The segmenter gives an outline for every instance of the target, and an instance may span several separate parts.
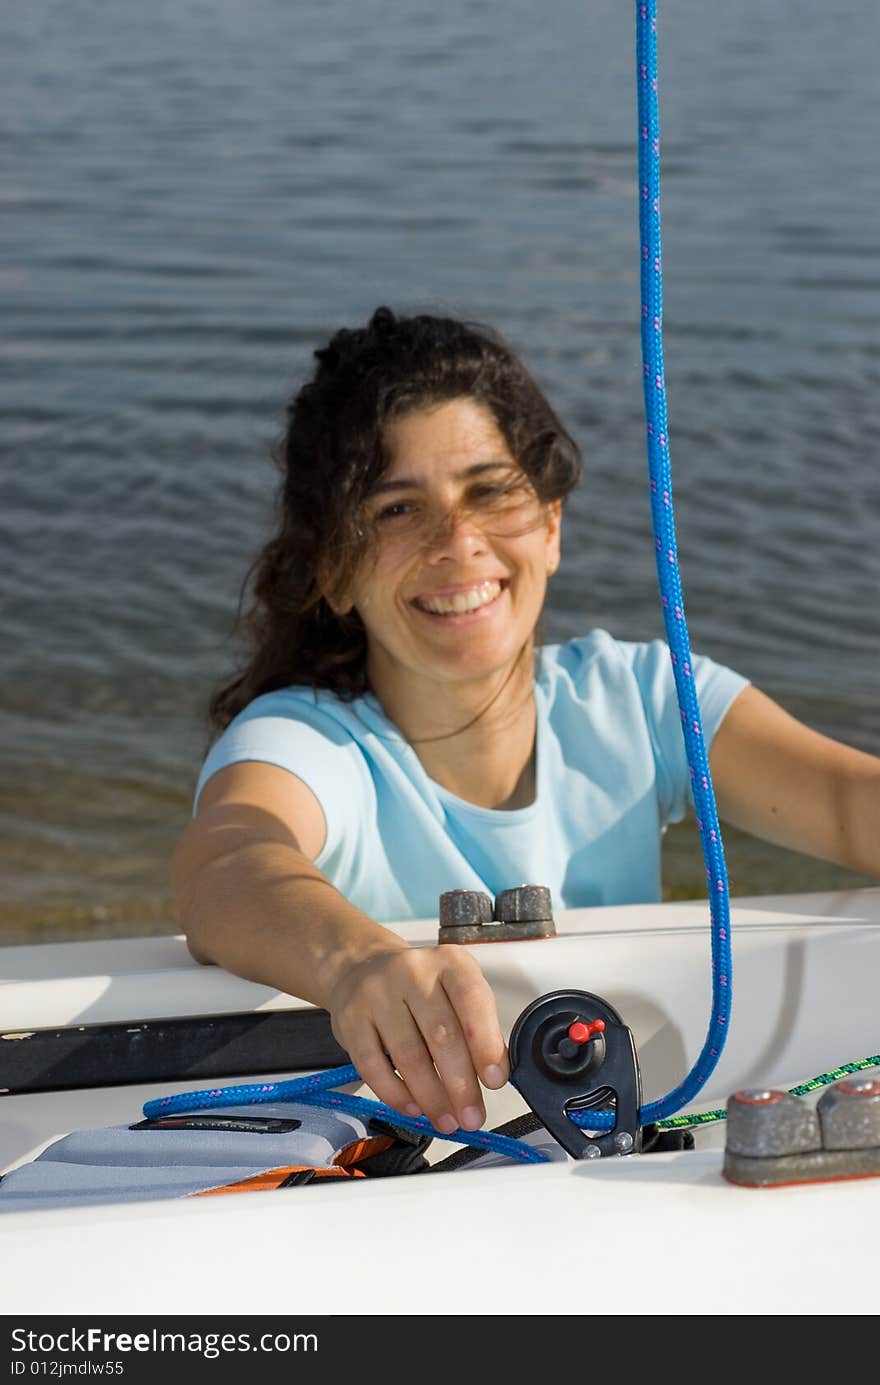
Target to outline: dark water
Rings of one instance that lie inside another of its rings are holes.
[[[586,452],[586,477],[568,512],[566,559],[553,591],[546,631],[556,639],[602,624],[624,639],[662,635],[650,532],[640,374],[633,3],[387,0],[152,0],[31,0],[2,7],[0,523],[0,747],[3,940],[171,930],[167,859],[185,818],[204,743],[203,704],[234,656],[227,634],[245,567],[264,534],[274,479],[267,457],[288,392],[329,330],[361,320],[380,302],[486,318],[507,333],[541,380]],[[878,320],[880,316],[880,86],[876,74],[880,13],[874,0],[772,5],[763,0],[671,0],[659,8],[666,358],[677,523],[691,645],[739,668],[812,725],[868,750],[880,751],[880,516]],[[867,882],[731,834],[727,858],[734,894]],[[693,826],[670,834],[667,893],[702,893],[702,861]]]

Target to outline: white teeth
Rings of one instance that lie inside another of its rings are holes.
[[[417,599],[417,604],[425,610],[438,614],[459,614],[475,610],[494,601],[501,593],[501,584],[497,581],[485,581],[465,592],[460,592],[451,597],[426,597]]]

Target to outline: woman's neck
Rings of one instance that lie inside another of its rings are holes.
[[[388,683],[370,678],[374,692],[389,717],[412,746],[427,774],[437,783],[468,802],[487,808],[512,809],[526,806],[534,801],[536,781],[536,721],[532,648],[521,652],[513,667],[486,681],[424,686],[418,679]]]

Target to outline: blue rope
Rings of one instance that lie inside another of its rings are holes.
[[[662,290],[659,117],[657,87],[656,0],[637,0],[637,58],[639,138],[639,216],[641,251],[641,332],[651,507],[661,604],[679,703],[697,823],[705,862],[711,921],[712,1013],[705,1043],[689,1075],[665,1097],[641,1109],[642,1125],[664,1118],[691,1102],[716,1067],[727,1036],[731,1007],[731,958],[728,877],[694,678],[677,554],[673,509],[662,336]]]
[[[335,1091],[334,1088],[362,1080],[354,1064],[290,1080],[211,1089],[154,1099],[143,1104],[143,1114],[149,1120],[172,1114],[248,1104],[288,1101],[340,1110],[367,1120],[379,1117],[392,1125],[418,1133],[471,1145],[503,1155],[524,1163],[547,1162],[547,1155],[519,1140],[490,1131],[454,1131],[448,1135],[436,1130],[425,1117],[413,1118],[377,1101]]]
[[[662,334],[662,274],[660,196],[660,153],[656,33],[656,0],[637,0],[637,41],[639,220],[641,252],[641,333],[651,508],[660,598],[680,711],[699,834],[706,867],[711,924],[712,1013],[706,1040],[693,1068],[673,1092],[639,1109],[642,1126],[668,1117],[692,1101],[716,1067],[727,1036],[731,1005],[731,958],[728,877],[695,684],[679,568],[673,510]],[[333,1088],[362,1079],[351,1064],[313,1076],[281,1082],[185,1094],[145,1103],[145,1117],[215,1106],[284,1099],[339,1108],[360,1116],[379,1116],[403,1128],[491,1150],[528,1163],[546,1162],[546,1155],[522,1142],[493,1132],[456,1130],[449,1136],[435,1130],[426,1118],[411,1118],[381,1103],[332,1092]],[[614,1111],[570,1112],[570,1118],[581,1128],[603,1131],[615,1126]]]

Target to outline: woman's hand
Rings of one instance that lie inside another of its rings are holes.
[[[334,983],[327,1002],[334,1034],[380,1102],[411,1115],[425,1115],[439,1131],[450,1135],[455,1129],[476,1130],[487,1117],[480,1087],[501,1089],[509,1075],[506,1047],[500,1026],[494,995],[477,962],[466,949],[452,944],[425,948],[405,947],[381,952],[349,966]]]

